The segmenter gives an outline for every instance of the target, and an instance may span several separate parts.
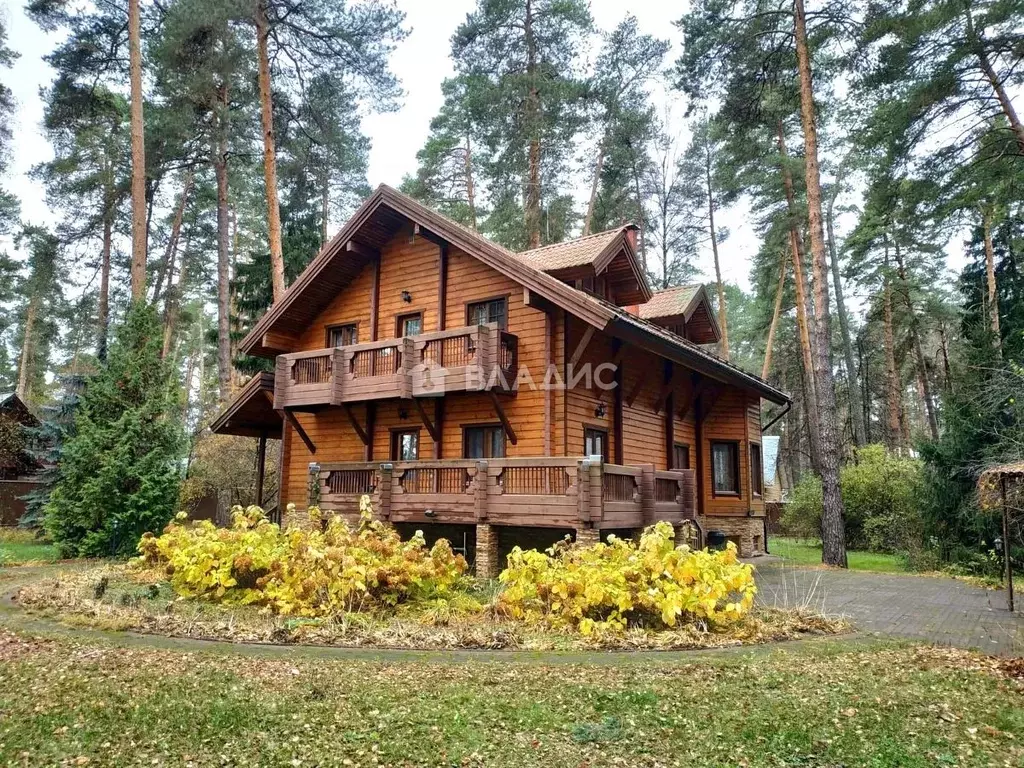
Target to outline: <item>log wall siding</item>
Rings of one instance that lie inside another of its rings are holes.
[[[743,390],[730,388],[715,396],[712,411],[703,422],[704,487],[705,515],[746,515],[752,507],[750,488],[749,460],[747,395]],[[713,490],[713,472],[711,456],[711,443],[719,441],[735,441],[738,445],[739,484],[740,492],[738,496],[715,496]]]
[[[541,383],[546,369],[545,350],[549,348],[555,361],[562,360],[562,325],[560,313],[552,318],[552,338],[546,346],[544,312],[524,304],[522,286],[454,247],[449,250],[445,319],[447,329],[466,325],[466,304],[502,296],[507,299],[508,329],[518,337],[518,361]],[[378,328],[379,339],[394,338],[398,316],[422,311],[424,334],[438,330],[439,246],[419,236],[409,243],[411,230],[400,232],[381,252]],[[334,408],[296,415],[318,450],[314,456],[289,428],[283,446],[285,503],[292,501],[300,510],[306,507],[308,464],[312,461],[363,461],[364,447],[343,410]],[[325,309],[300,337],[296,352],[324,348],[328,326],[355,322],[359,324],[359,342],[370,341],[370,311],[374,267],[369,264]],[[514,396],[499,396],[518,438],[516,446],[507,441],[507,456],[544,456],[544,391],[525,386]],[[443,458],[461,458],[463,424],[498,423],[498,418],[489,396],[481,393],[455,393],[446,398],[442,428]],[[420,458],[433,458],[433,443],[412,401],[386,401],[377,404],[373,444],[374,461],[386,461],[390,456],[390,432],[392,428],[420,428]],[[562,392],[552,392],[551,454],[562,455]],[[366,407],[360,403],[352,408],[361,425],[366,423]],[[429,418],[434,419],[433,402],[423,403]],[[412,294],[412,302],[402,301],[402,290]]]

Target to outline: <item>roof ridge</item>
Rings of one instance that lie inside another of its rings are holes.
[[[521,251],[514,253],[521,256],[536,253],[544,250],[572,245],[583,241],[611,235],[618,234],[631,225],[623,225],[619,227],[585,235],[555,243],[551,243],[534,248]]]

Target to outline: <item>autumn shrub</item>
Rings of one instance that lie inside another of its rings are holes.
[[[584,548],[561,542],[545,552],[515,548],[508,558],[508,567],[499,577],[505,588],[498,598],[498,608],[511,617],[531,623],[542,623],[552,627],[574,629],[585,635],[608,631],[617,632],[636,625],[660,630],[698,621],[719,626],[737,622],[751,609],[756,591],[752,567],[738,562],[735,546],[730,543],[724,552],[694,551],[685,546],[675,546],[673,527],[664,521],[645,529],[638,543],[610,536],[608,542]]]
[[[428,550],[421,533],[404,542],[392,526],[372,520],[368,496],[363,498],[361,522],[354,528],[335,515],[322,527],[282,529],[268,521],[260,507],[233,508],[231,528],[218,528],[208,521],[188,522],[182,513],[158,536],[146,533],[138,544],[141,566],[165,568],[172,587],[180,595],[230,604],[262,606],[276,613],[306,617],[330,616],[345,612],[389,610],[401,603],[433,603],[453,596],[465,588],[467,565],[462,556],[454,554],[448,542],[442,539]],[[311,517],[319,519],[320,511],[312,508]]]

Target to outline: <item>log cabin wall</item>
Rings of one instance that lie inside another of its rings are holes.
[[[547,314],[524,303],[522,286],[454,247],[448,253],[444,315],[446,328],[458,328],[467,324],[467,303],[500,297],[507,298],[508,330],[518,337],[518,358],[540,385],[549,360],[563,376],[562,312]],[[377,321],[378,339],[395,338],[398,316],[422,311],[424,334],[439,330],[440,247],[421,237],[411,238],[411,226],[394,237],[381,253]],[[326,408],[318,412],[294,414],[318,450],[313,455],[292,428],[285,427],[282,445],[284,500],[304,510],[307,497],[308,466],[310,462],[363,461],[367,452],[343,408]],[[563,455],[564,393],[523,386],[516,396],[498,396],[515,431],[518,443],[505,442],[508,457]],[[357,322],[359,342],[372,341],[372,303],[375,265],[370,264],[336,297],[305,330],[295,351],[325,348],[328,327]],[[454,393],[444,398],[441,422],[441,458],[463,457],[463,425],[497,424],[500,420],[487,393]],[[420,429],[420,458],[434,458],[434,444],[413,401],[382,401],[373,406],[373,459],[383,461],[389,459],[391,429]],[[367,423],[367,405],[355,404],[351,412],[364,428]],[[424,399],[424,409],[432,422],[437,417],[433,398]],[[411,301],[404,301],[402,291],[410,293]]]

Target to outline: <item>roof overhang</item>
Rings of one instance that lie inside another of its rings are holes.
[[[242,436],[280,438],[283,421],[281,414],[273,409],[274,374],[262,371],[250,378],[210,425],[211,432],[218,434],[237,435]]]

